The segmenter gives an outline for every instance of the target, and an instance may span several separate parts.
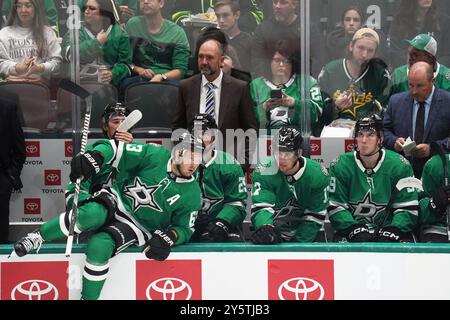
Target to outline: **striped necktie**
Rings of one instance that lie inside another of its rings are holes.
[[[206,101],[205,113],[209,114],[213,117],[215,118],[215,94],[214,90],[216,87],[213,83],[209,82],[205,85],[207,86]]]

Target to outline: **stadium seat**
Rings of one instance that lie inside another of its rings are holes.
[[[0,85],[0,95],[3,97],[15,97],[12,99],[19,101],[19,112],[22,123],[23,129],[26,132],[40,132],[51,131],[51,127],[49,127],[49,115],[51,107],[50,96],[50,89],[45,85],[40,83],[22,82],[5,82]]]

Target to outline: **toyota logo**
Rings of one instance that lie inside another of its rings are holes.
[[[347,146],[347,150],[345,151],[349,152],[353,151],[355,147],[355,144],[353,143],[349,143]]]
[[[55,182],[59,180],[59,176],[57,174],[51,173],[53,174],[49,174],[46,176],[47,180],[47,181],[51,182]]]
[[[315,280],[308,278],[299,277],[295,278],[292,278],[282,283],[278,289],[278,295],[281,300],[322,300],[324,296],[324,290],[321,284]]]
[[[148,300],[189,300],[192,295],[192,290],[188,283],[180,279],[171,277],[167,277],[165,278],[161,278],[150,283],[146,290],[146,296]]]
[[[310,151],[315,152],[319,150],[319,145],[315,143],[311,143],[310,146]]]
[[[30,211],[34,211],[38,209],[38,204],[36,203],[31,202],[26,204],[26,209]]]
[[[28,280],[30,281],[25,281],[19,284],[12,290],[11,295],[11,300],[26,300],[21,295],[28,297],[28,300],[58,300],[58,290],[54,285],[49,282],[42,280]]]
[[[66,150],[68,153],[72,153],[73,151],[73,146],[72,145],[68,145],[66,149]]]
[[[26,148],[26,152],[32,154],[36,153],[38,150],[37,146],[35,145],[27,145]]]

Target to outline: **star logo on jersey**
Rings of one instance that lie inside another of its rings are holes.
[[[353,118],[357,118],[357,115],[358,109],[364,107],[365,105],[374,101],[374,98],[371,92],[366,93],[364,92],[358,94],[354,93],[353,96],[353,108],[348,108],[341,112],[343,113],[347,113],[351,114]]]
[[[354,204],[350,203],[350,205],[353,210],[353,215],[357,218],[363,219],[367,223],[374,223],[374,219],[377,215],[379,213],[385,209],[385,205],[379,205],[372,201],[372,197],[369,189],[364,198],[359,202]]]
[[[142,207],[146,206],[157,211],[162,212],[162,210],[155,200],[155,196],[154,194],[161,185],[152,186],[148,186],[143,183],[137,176],[133,185],[125,187],[125,195],[132,199],[134,203],[134,211],[138,210],[142,205]]]
[[[292,222],[297,220],[297,218],[292,214],[296,211],[303,210],[303,208],[299,206],[297,202],[294,197],[291,197],[282,208],[277,211],[273,219],[274,223],[276,226],[280,226],[285,224],[289,225]]]
[[[215,198],[204,196],[202,198],[202,212],[205,213],[209,213],[210,210],[216,205],[224,200],[223,198]]]

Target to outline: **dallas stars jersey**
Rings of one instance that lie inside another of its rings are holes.
[[[395,186],[400,179],[414,176],[411,166],[407,160],[399,154],[389,150],[381,149],[382,155],[376,167],[372,170],[366,170],[355,151],[343,154],[331,163],[330,168],[329,205],[328,210],[329,218],[334,228],[338,231],[344,231],[351,226],[357,223],[363,223],[374,228],[389,225],[395,226],[404,232],[411,231],[417,223],[418,215],[418,196],[416,188],[407,188],[399,191],[392,206],[391,212],[387,214],[385,210]]]
[[[212,158],[204,165],[201,165],[196,172],[197,179],[200,185],[202,192],[202,214],[207,214],[224,220],[235,226],[240,226],[246,215],[245,207],[244,203],[247,197],[246,184],[245,175],[241,167],[232,156],[228,153],[214,149]]]
[[[409,69],[406,64],[395,69],[392,76],[392,83],[393,85],[392,90],[392,94],[409,91],[408,80]],[[437,63],[437,69],[434,75],[436,79],[435,84],[436,87],[450,92],[450,69],[445,66],[441,64]]]
[[[424,226],[427,230],[425,231],[447,235],[447,231],[446,226],[447,224],[445,215],[442,219],[439,219],[429,210],[428,205],[432,195],[436,190],[444,185],[443,164],[441,159],[437,154],[427,161],[424,167],[422,175],[422,182],[424,191],[421,195],[423,196],[420,202],[419,223]],[[447,168],[446,166],[447,176],[450,172],[450,154],[446,154]]]
[[[327,189],[329,178],[326,169],[315,161],[302,157],[304,165],[296,175],[287,177],[278,169],[274,157],[263,159],[252,174],[252,214],[251,219],[254,226],[258,228],[266,224],[273,224],[281,231],[282,237],[286,241],[311,242],[315,240],[325,219],[327,204]],[[276,172],[271,172],[274,168]]]
[[[318,77],[318,83],[325,96],[327,96],[335,101],[338,96],[345,91],[349,91],[353,92],[353,105],[350,107],[339,112],[338,118],[356,120],[369,113],[380,113],[374,101],[377,100],[384,109],[387,104],[391,89],[390,80],[390,75],[388,70],[379,65],[370,65],[362,74],[359,78],[353,80],[347,69],[346,64],[346,59],[338,59],[327,64],[322,70]]]
[[[137,235],[139,242],[139,246],[143,245],[153,231],[160,228],[170,228],[176,231],[178,235],[177,244],[187,242],[192,234],[193,224],[197,215],[197,211],[201,209],[200,189],[194,177],[190,179],[183,179],[175,176],[171,171],[171,163],[170,152],[163,147],[150,144],[146,145],[133,143],[127,144],[119,142],[118,148],[112,140],[101,140],[94,144],[93,150],[101,152],[104,156],[104,165],[111,165],[117,168],[117,181],[112,187],[100,192],[109,192],[116,200],[118,209],[115,213],[116,219],[130,225]]]

